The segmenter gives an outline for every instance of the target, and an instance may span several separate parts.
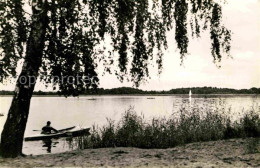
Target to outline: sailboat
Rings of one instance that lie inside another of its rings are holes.
[[[190,89],[189,94],[189,100],[191,104],[191,99],[192,93]]]

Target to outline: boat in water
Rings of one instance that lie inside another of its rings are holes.
[[[83,128],[74,126],[72,127],[67,128],[63,129],[57,131],[59,131],[58,133],[46,134],[41,134],[41,133],[30,136],[24,138],[25,141],[28,141],[43,140],[55,138],[68,137],[73,137],[85,135],[90,135],[90,128]]]
[[[189,94],[189,101],[191,104],[192,93],[190,89]]]

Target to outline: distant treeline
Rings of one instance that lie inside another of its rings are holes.
[[[58,92],[48,92],[38,91],[34,91],[34,93],[32,94],[37,95],[58,95]],[[0,95],[13,95],[14,93],[14,91],[2,91],[4,90],[0,91]]]
[[[193,94],[260,94],[260,88],[242,89],[219,88],[213,87],[202,87],[182,88],[172,89],[168,91],[146,91],[134,88],[126,87],[121,87],[119,88],[107,89],[99,88],[95,90],[91,89],[85,91],[82,95],[111,95],[140,94],[188,94],[190,90],[191,90]],[[50,92],[36,91],[35,90],[34,95],[59,95],[59,93],[57,92]],[[0,95],[13,95],[13,91],[0,91]]]
[[[100,88],[95,91],[96,90],[88,90],[83,94],[88,95],[92,95],[96,94],[101,95],[113,95],[113,94],[117,95],[126,94],[188,94],[190,90],[191,90],[193,94],[260,94],[260,88],[242,89],[239,90],[226,88],[206,87],[198,87],[186,88],[182,88],[172,89],[168,91],[146,91],[134,88],[124,87],[119,87],[121,88],[106,89]]]

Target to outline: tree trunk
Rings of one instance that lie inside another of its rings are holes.
[[[30,33],[27,43],[26,49],[26,53],[23,64],[22,71],[16,83],[15,94],[12,101],[11,106],[9,110],[7,119],[5,124],[1,135],[0,154],[3,157],[16,157],[22,155],[22,151],[24,134],[29,113],[30,102],[33,92],[38,74],[39,69],[41,65],[46,31],[47,21],[46,3],[38,0],[38,4],[34,4],[32,8],[33,11],[32,18]]]

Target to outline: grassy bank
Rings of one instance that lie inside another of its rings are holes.
[[[229,116],[231,109],[227,107],[221,100],[220,103],[211,105],[200,106],[196,104],[191,105],[185,104],[176,112],[172,114],[170,118],[154,118],[150,120],[145,120],[145,117],[137,114],[133,108],[129,108],[122,116],[121,120],[118,122],[109,119],[106,125],[100,128],[97,126],[93,126],[91,130],[91,137],[79,137],[71,143],[81,149],[92,148],[117,147],[127,147],[150,148],[168,148],[189,143],[236,138],[255,137],[260,137],[260,107],[257,105],[252,106],[250,110],[241,112],[243,116],[233,121]],[[257,144],[259,142],[253,142]]]

